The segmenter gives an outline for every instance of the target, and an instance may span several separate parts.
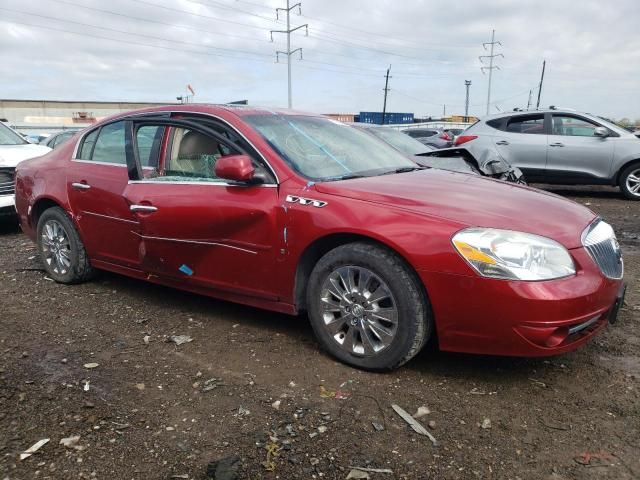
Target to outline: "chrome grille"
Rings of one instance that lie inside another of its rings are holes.
[[[582,238],[582,242],[585,248],[605,276],[614,279],[621,279],[623,276],[623,263],[621,250],[612,227],[603,221],[597,220],[588,227],[583,233]]]
[[[7,195],[15,193],[14,179],[15,173],[15,168],[10,168],[2,167],[0,170],[0,195]]]

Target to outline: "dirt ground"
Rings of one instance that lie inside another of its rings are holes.
[[[33,244],[10,222],[0,224],[0,479],[205,479],[208,462],[235,455],[239,457],[239,479],[347,478],[352,466],[390,470],[394,473],[367,473],[373,479],[640,479],[640,204],[621,200],[617,192],[606,189],[556,191],[587,205],[615,226],[626,260],[627,301],[617,322],[584,348],[557,358],[538,360],[462,355],[425,351],[406,366],[391,374],[370,374],[339,364],[319,350],[305,317],[293,318],[188,294],[105,273],[90,283],[72,287],[55,284],[42,274]],[[390,407],[394,402],[412,414],[423,405],[431,411],[420,419],[438,441],[438,446],[415,432]],[[51,440],[30,457],[20,461],[18,455],[39,440]],[[193,340],[178,346],[165,341],[171,335],[189,335]],[[60,445],[61,438],[80,436],[68,446]]]

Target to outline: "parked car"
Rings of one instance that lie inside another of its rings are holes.
[[[320,344],[339,360],[364,369],[388,370],[406,363],[434,336],[442,350],[524,356],[546,356],[574,350],[615,320],[624,295],[622,259],[613,229],[587,208],[572,201],[525,187],[442,170],[421,168],[399,152],[359,130],[321,116],[294,112],[241,107],[188,104],[151,108],[105,119],[43,157],[18,164],[16,183],[16,204],[22,229],[35,242],[47,276],[62,284],[88,281],[97,268],[156,283],[289,314],[307,313]]]
[[[419,165],[434,168],[438,168],[463,173],[481,175],[522,184],[526,184],[523,176],[519,169],[512,167],[495,154],[492,159],[487,158],[476,160],[466,149],[438,149],[424,144],[392,128],[368,124],[353,123],[351,125],[373,135],[411,158]]]
[[[50,136],[49,134],[39,133],[31,133],[33,134],[28,134],[24,135],[24,137],[29,143],[36,144],[40,144]]]
[[[415,128],[410,128],[402,130],[402,132],[419,141],[425,145],[432,146],[436,148],[450,148],[453,144],[453,137],[447,133],[442,129],[432,128],[421,128],[417,127]]]
[[[31,144],[15,131],[5,124],[0,122],[0,216],[15,215],[14,200],[14,175],[16,165],[21,161],[30,158],[42,155],[50,151],[50,149],[46,147]]]
[[[475,157],[488,150],[495,151],[511,164],[520,168],[530,182],[585,185],[618,185],[625,197],[632,200],[640,200],[640,143],[636,137],[622,128],[601,118],[585,113],[550,109],[545,111],[504,113],[487,117],[468,128],[456,141],[457,146],[464,145]]]
[[[51,135],[40,142],[41,145],[44,145],[52,149],[54,149],[62,144],[74,136],[79,130],[75,129],[73,130],[65,130]]]

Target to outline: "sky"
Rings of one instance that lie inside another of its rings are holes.
[[[636,0],[593,1],[589,0],[500,0],[439,2],[420,0],[302,0],[301,16],[297,8],[291,11],[291,26],[308,25],[291,34],[291,48],[303,50],[292,55],[293,107],[324,114],[382,110],[385,71],[391,66],[387,112],[411,112],[418,116],[464,114],[465,80],[471,80],[469,114],[481,116],[486,113],[488,77],[478,56],[490,54],[483,46],[495,28],[496,52],[505,56],[495,58],[490,113],[527,107],[530,91],[535,106],[543,59],[547,62],[540,106],[554,105],[616,118],[640,119],[640,51],[637,47],[637,29],[640,22],[640,3]],[[0,0],[0,99],[88,100],[175,102],[190,84],[196,93],[193,101],[219,103],[247,99],[254,105],[287,107],[287,77],[286,56],[274,52],[286,50],[286,35],[269,31],[286,29],[285,13],[281,10],[276,21],[275,9],[285,7],[287,0]]]

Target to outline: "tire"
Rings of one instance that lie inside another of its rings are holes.
[[[307,288],[307,303],[310,322],[321,347],[343,362],[361,369],[375,371],[388,371],[397,368],[410,360],[422,349],[433,331],[433,318],[427,296],[418,278],[398,255],[383,247],[367,242],[357,242],[340,246],[330,251],[321,258],[312,271]],[[387,321],[395,317],[395,323]]]
[[[75,284],[85,282],[93,276],[94,271],[90,264],[85,248],[73,223],[64,210],[58,207],[53,207],[44,211],[40,217],[37,226],[37,245],[43,266],[47,274],[58,283],[69,284]]]
[[[620,173],[619,182],[619,186],[623,195],[626,199],[640,201],[640,163],[635,163],[628,166]],[[635,187],[635,192],[631,189]],[[637,181],[633,180],[637,178]]]

